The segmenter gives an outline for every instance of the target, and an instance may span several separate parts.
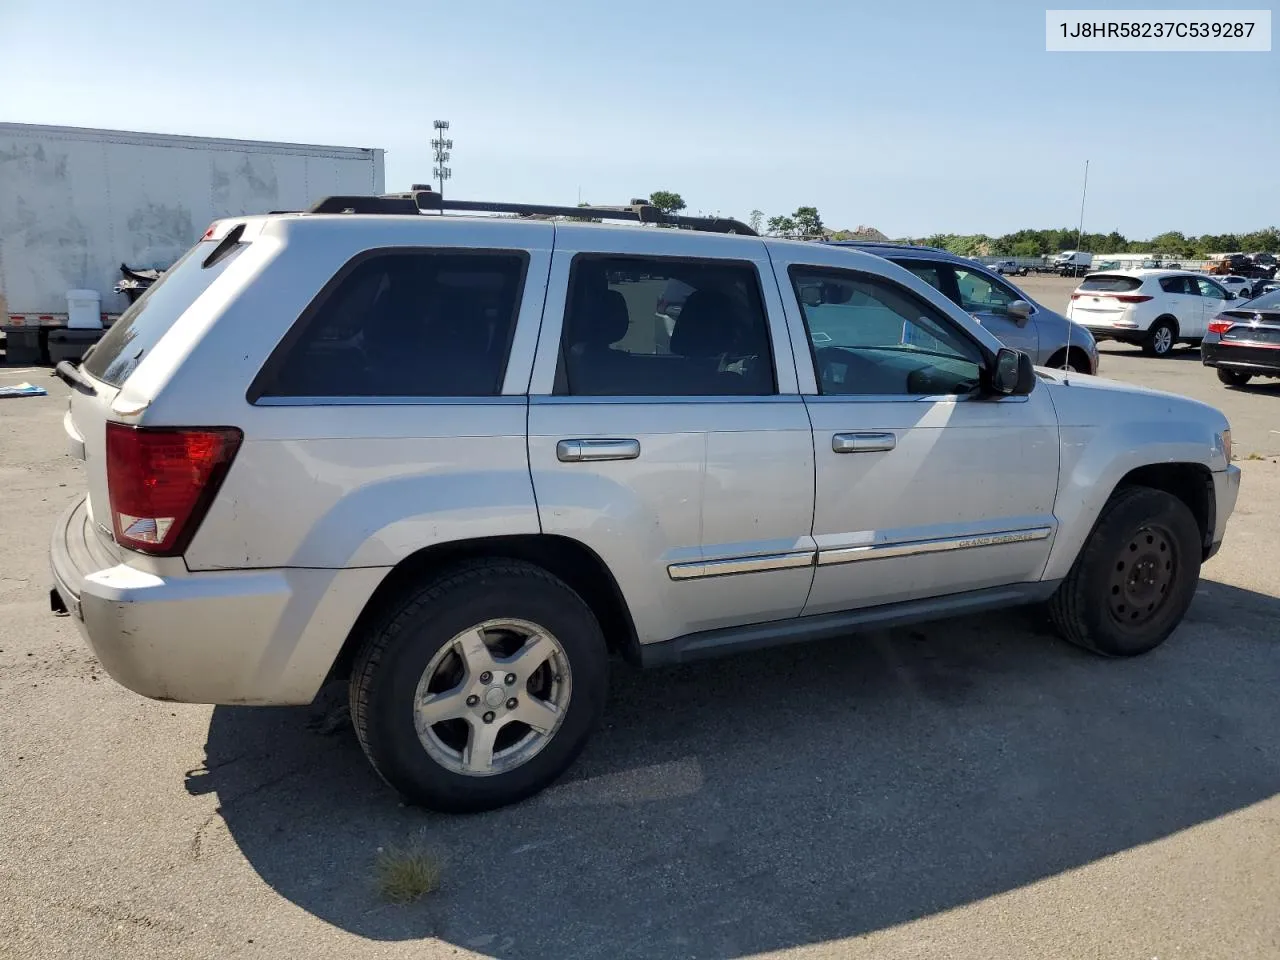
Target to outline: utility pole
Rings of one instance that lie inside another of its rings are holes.
[[[433,174],[438,182],[439,193],[443,198],[445,181],[451,178],[452,173],[451,168],[445,165],[450,159],[453,141],[445,136],[450,126],[449,120],[437,120],[432,123],[436,136],[430,141],[434,151],[434,163]]]

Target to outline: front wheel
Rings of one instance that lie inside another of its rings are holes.
[[[1173,324],[1168,319],[1160,319],[1155,322],[1150,329],[1143,343],[1143,351],[1151,356],[1164,357],[1170,354],[1176,341],[1176,331]]]
[[[1228,386],[1237,387],[1242,387],[1248,384],[1252,378],[1251,374],[1242,373],[1222,368],[1218,368],[1217,375],[1220,382]]]
[[[376,771],[411,803],[446,812],[480,811],[514,803],[546,787],[572,763],[599,720],[604,706],[608,667],[605,642],[594,614],[574,590],[541,568],[517,560],[484,561],[457,568],[403,599],[367,640],[353,668],[350,683],[351,714],[362,747]]]
[[[1069,641],[1104,656],[1123,657],[1144,654],[1162,644],[1183,619],[1196,590],[1202,558],[1201,534],[1196,520],[1185,503],[1167,492],[1136,486],[1119,489],[1105,505],[1089,537],[1068,574],[1049,603],[1049,613],[1059,633]]]

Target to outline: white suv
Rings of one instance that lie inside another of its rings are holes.
[[[1107,271],[1088,275],[1072,294],[1066,316],[1087,328],[1099,342],[1107,339],[1139,345],[1150,356],[1167,356],[1178,341],[1198,346],[1205,335],[1209,321],[1223,309],[1226,302],[1237,299],[1235,295],[1204,275],[1183,271],[1140,269]]]
[[[882,257],[833,245],[764,239],[734,221],[664,217],[651,207],[592,209],[591,215],[673,222],[686,230],[420,214],[455,209],[546,213],[551,208],[450,201],[429,193],[391,198],[330,198],[316,212],[223,220],[125,313],[80,365],[57,368],[73,389],[64,424],[72,452],[86,462],[87,497],[67,510],[52,533],[53,607],[71,615],[113,678],[155,699],[236,704],[306,704],[329,678],[347,685],[355,731],[375,769],[414,803],[467,811],[513,802],[547,785],[571,763],[604,710],[611,653],[647,666],[1044,600],[1066,639],[1111,657],[1143,654],[1168,638],[1193,601],[1201,563],[1219,548],[1239,490],[1225,417],[1205,404],[1072,373],[1038,369],[929,283]],[[674,279],[690,289],[670,330],[656,308]]]

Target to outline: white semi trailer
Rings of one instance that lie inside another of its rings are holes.
[[[49,342],[89,342],[127,306],[127,298],[114,290],[124,264],[136,269],[167,268],[218,218],[279,210],[303,210],[324,196],[384,193],[384,150],[221,139],[0,122],[0,327],[8,338],[8,363],[35,361]]]

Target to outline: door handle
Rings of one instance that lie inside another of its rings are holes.
[[[839,433],[832,436],[832,450],[836,453],[876,452],[882,452],[894,449],[896,445],[896,436],[892,433]]]
[[[557,459],[562,462],[576,462],[637,459],[640,454],[640,442],[635,439],[567,439],[558,441],[556,448]]]

